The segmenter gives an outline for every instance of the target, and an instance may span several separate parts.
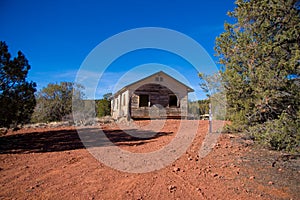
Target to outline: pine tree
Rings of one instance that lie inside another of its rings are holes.
[[[8,50],[6,43],[1,41],[0,44],[0,103],[1,107],[0,112],[0,127],[6,127],[8,128],[12,126],[15,127],[19,124],[23,124],[29,122],[34,109],[36,103],[34,94],[36,90],[36,83],[26,81],[27,74],[30,69],[30,65],[24,55],[21,51],[19,51],[17,57],[11,60],[11,56]]]
[[[222,75],[226,92],[228,108],[227,112],[230,119],[233,123],[233,128],[237,130],[244,130],[249,127],[261,124],[275,120],[283,119],[282,114],[286,115],[293,121],[298,120],[299,116],[299,104],[300,52],[300,28],[299,5],[297,0],[236,0],[236,9],[228,14],[236,20],[233,24],[225,23],[225,32],[220,35],[216,40],[216,49],[222,69]]]

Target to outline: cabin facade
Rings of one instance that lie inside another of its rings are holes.
[[[114,94],[111,100],[111,114],[114,119],[125,118],[130,119],[169,118],[186,118],[188,115],[188,93],[194,91],[193,89],[180,82],[162,71],[160,71],[145,78],[133,83],[126,86]]]

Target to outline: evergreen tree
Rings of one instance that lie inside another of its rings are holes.
[[[223,78],[226,91],[228,108],[227,112],[229,117],[233,121],[232,127],[238,130],[242,130],[262,124],[275,120],[280,120],[284,119],[283,115],[287,116],[292,123],[299,119],[299,102],[300,52],[300,28],[299,5],[297,0],[236,0],[237,6],[233,12],[229,12],[229,15],[237,20],[233,24],[225,23],[225,32],[220,35],[216,40],[216,49],[219,60],[223,68],[221,73]],[[293,133],[289,132],[290,137],[296,138],[297,132]],[[299,126],[292,130],[298,130]],[[261,130],[261,135],[265,132]]]
[[[96,100],[96,101],[97,117],[110,116],[111,114],[111,104],[109,100],[105,99],[99,99],[101,100]]]
[[[11,56],[8,50],[8,47],[5,42],[0,41],[0,103],[1,107],[0,112],[0,127],[15,127],[19,124],[23,124],[29,122],[34,109],[36,103],[34,94],[36,90],[36,83],[32,82],[28,82],[26,79],[30,66],[27,60],[24,55],[21,51],[18,52],[17,57],[11,59]]]
[[[110,116],[111,114],[111,105],[110,98],[112,97],[112,93],[108,93],[103,95],[103,99],[97,100],[96,101],[96,107],[97,113],[97,117]]]

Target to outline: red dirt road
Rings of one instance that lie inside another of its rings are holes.
[[[197,135],[189,149],[176,161],[162,169],[147,173],[125,173],[106,166],[94,158],[84,147],[74,127],[43,129],[23,129],[0,137],[0,199],[296,199],[300,199],[300,158],[281,159],[281,154],[256,147],[248,140],[239,135],[225,134],[221,135],[215,148],[205,158],[198,158],[198,152],[208,129],[208,121],[200,121]],[[170,142],[175,135],[180,123],[180,120],[168,120],[158,137],[141,140],[132,137],[122,132],[111,132],[119,128],[114,125],[106,125],[102,127],[110,139],[121,148],[134,152],[149,152],[159,149]],[[141,125],[147,125],[147,121],[135,122]]]

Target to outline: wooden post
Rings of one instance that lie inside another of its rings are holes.
[[[209,105],[209,133],[212,133],[212,107],[210,102]]]

